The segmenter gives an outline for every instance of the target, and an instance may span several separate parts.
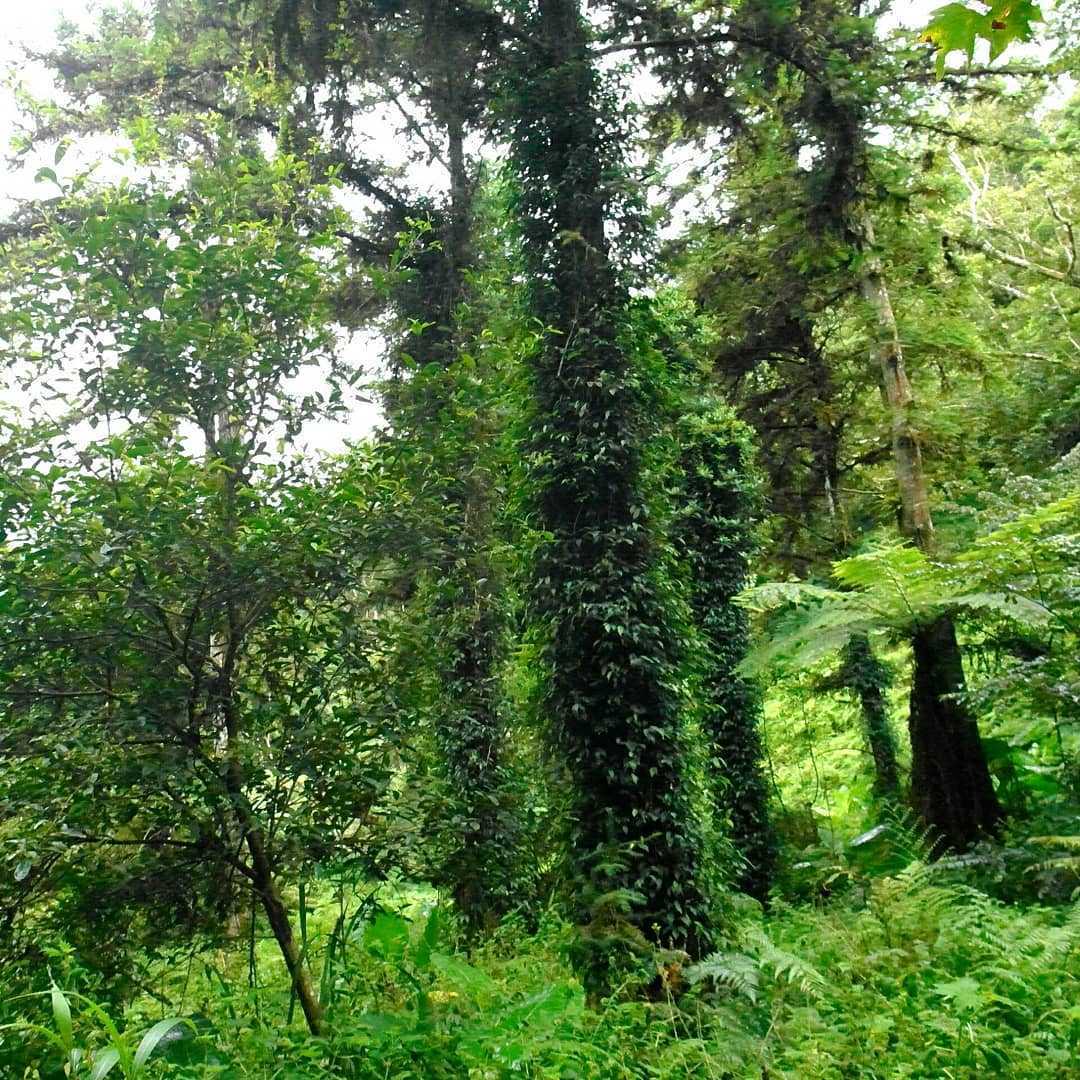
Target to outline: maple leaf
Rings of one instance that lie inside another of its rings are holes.
[[[931,19],[920,36],[919,41],[933,46],[936,51],[935,60],[938,79],[944,76],[946,58],[951,52],[963,52],[970,64],[978,39],[986,40],[990,46],[990,61],[996,59],[1013,41],[1029,41],[1033,35],[1033,24],[1043,20],[1041,10],[1029,0],[996,0],[992,5],[979,5],[986,10],[979,10],[959,2],[950,3],[934,11]]]

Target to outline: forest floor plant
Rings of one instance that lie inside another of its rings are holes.
[[[857,885],[824,904],[776,904],[766,917],[752,900],[733,904],[728,935],[716,952],[682,971],[655,1000],[644,999],[626,982],[590,1010],[568,958],[578,931],[552,912],[531,932],[513,916],[468,956],[457,951],[429,894],[389,889],[383,900],[413,914],[371,910],[352,930],[347,962],[334,970],[338,988],[324,1040],[312,1040],[284,1021],[289,980],[259,931],[261,966],[257,992],[245,988],[247,957],[237,948],[201,994],[198,1034],[165,1040],[147,1075],[188,1080],[214,1077],[457,1080],[542,1080],[675,1080],[693,1077],[864,1078],[996,1075],[1044,1080],[1070,1076],[1080,1060],[1080,904],[1054,908],[1007,906],[918,857],[894,871],[855,870]],[[14,1077],[46,1075],[62,1054],[55,1038],[42,1035],[48,1002],[38,998],[4,1002],[4,1014],[24,1017],[21,1031],[0,1030],[0,1067]],[[153,1021],[161,1006],[144,996],[120,1020],[88,1005],[75,1010],[79,1045],[104,1049],[117,1038],[130,1047],[176,1020]],[[332,929],[332,906],[318,896],[312,921],[314,967]],[[919,839],[902,830],[895,834],[896,852],[919,853]],[[172,993],[183,981],[181,971],[161,968],[158,986]]]

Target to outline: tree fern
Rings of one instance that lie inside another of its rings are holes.
[[[980,555],[997,551],[1001,540],[988,537],[952,564],[933,563],[922,551],[907,545],[884,545],[833,564],[832,575],[841,588],[835,589],[802,582],[767,583],[743,591],[737,601],[753,613],[773,617],[767,637],[746,659],[742,671],[754,675],[771,666],[801,668],[843,647],[854,635],[884,635],[896,638],[909,636],[915,626],[928,624],[942,615],[960,610],[1003,617],[1028,625],[1047,626],[1056,616],[1043,600],[993,576],[989,568],[978,563]],[[1046,522],[1059,521],[1066,509],[1046,517]],[[972,583],[1000,585],[971,591]]]

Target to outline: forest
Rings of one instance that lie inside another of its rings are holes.
[[[63,23],[6,84],[20,114],[7,165],[34,182],[0,214],[0,1077],[4,1080],[501,1080],[1069,1078],[1080,1068],[1080,2],[965,0],[938,7],[859,0],[102,0],[89,22]]]

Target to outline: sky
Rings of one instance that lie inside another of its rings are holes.
[[[18,112],[10,86],[9,73],[13,66],[18,77],[25,80],[35,94],[47,92],[50,80],[43,72],[34,70],[26,64],[20,46],[24,44],[32,48],[45,48],[55,40],[55,30],[62,18],[88,28],[94,21],[84,0],[8,0],[3,20],[3,36],[0,40],[0,71],[5,77],[4,85],[0,87],[0,155],[6,156],[9,143],[18,126]],[[9,171],[0,171],[0,207],[6,209],[13,198],[25,197],[34,191],[33,180],[36,165],[13,174]]]

